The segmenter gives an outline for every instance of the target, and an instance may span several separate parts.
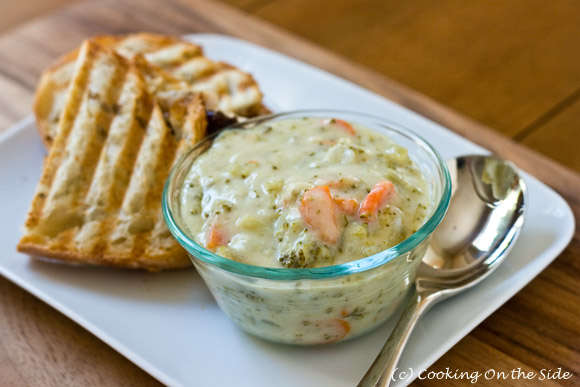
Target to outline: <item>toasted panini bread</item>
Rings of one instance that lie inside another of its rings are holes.
[[[268,112],[262,103],[262,95],[257,84],[252,76],[224,63],[212,61],[203,56],[202,49],[197,45],[176,38],[146,33],[140,33],[122,36],[103,36],[92,38],[93,42],[112,49],[124,57],[130,60],[140,57],[150,64],[164,70],[176,80],[183,81],[178,85],[182,90],[202,93],[207,110],[218,110],[228,115],[250,117]],[[44,72],[37,89],[34,108],[39,131],[48,148],[56,135],[59,119],[62,113],[66,94],[73,73],[74,63],[79,54],[77,50],[62,57],[55,65]]]
[[[206,125],[205,112],[200,95],[189,92],[170,93],[176,81],[152,70],[144,73],[141,62],[129,60],[109,48],[92,41],[86,41],[79,50],[58,120],[54,138],[48,152],[41,177],[25,225],[25,233],[18,246],[18,251],[73,262],[155,270],[191,266],[190,261],[185,252],[171,236],[163,220],[161,210],[161,196],[164,183],[174,162],[204,136]],[[151,94],[152,79],[157,80],[156,87],[167,94],[157,98]]]

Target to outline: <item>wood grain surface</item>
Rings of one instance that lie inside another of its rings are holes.
[[[163,1],[163,8],[154,0],[95,0],[76,3],[48,16],[37,19],[0,36],[0,131],[30,113],[32,94],[40,72],[58,56],[79,44],[83,38],[100,33],[116,33],[147,31],[175,34],[198,32],[213,32],[234,35],[293,56],[339,75],[387,97],[445,126],[509,159],[553,187],[568,200],[576,216],[580,215],[580,176],[575,172],[479,123],[435,102],[426,96],[381,75],[375,71],[322,48],[303,38],[291,35],[253,16],[216,2],[176,0]],[[525,288],[481,324],[432,366],[431,370],[458,369],[468,371],[494,369],[507,371],[520,367],[524,371],[562,368],[575,374],[573,379],[539,384],[572,386],[580,384],[580,297],[578,283],[580,267],[580,232],[577,227],[573,241],[555,261]],[[0,386],[78,386],[138,386],[159,385],[156,381],[78,325],[5,279],[0,279]],[[466,380],[417,381],[415,385],[470,385]],[[526,138],[541,144],[549,140],[549,135],[540,131]],[[562,115],[562,120],[574,123],[579,109],[572,101],[570,116]],[[534,385],[529,382],[507,379],[502,385]],[[246,7],[251,3],[239,0],[237,6]],[[498,385],[481,380],[479,385]]]
[[[31,19],[53,11],[76,0],[0,0],[0,33],[7,31],[14,27]]]
[[[529,142],[530,146],[551,157],[567,162],[569,167],[580,171],[580,163],[574,163],[575,152],[566,135],[552,135],[553,130],[564,130],[580,138],[580,119],[563,126],[553,119],[562,114],[571,114],[570,107],[574,102],[580,102],[580,50],[570,49],[580,46],[580,2],[573,0],[518,0],[502,1],[418,0],[409,2],[372,0],[233,0],[224,0],[233,5],[317,43],[394,79],[508,136],[521,140],[540,131],[550,136],[550,141],[537,147],[534,141]]]

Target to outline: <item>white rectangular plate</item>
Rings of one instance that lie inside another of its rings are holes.
[[[355,386],[378,352],[393,326],[393,320],[362,337],[341,344],[317,347],[299,347],[273,344],[251,337],[240,330],[220,311],[201,279],[194,270],[148,273],[89,267],[78,267],[34,260],[16,252],[15,247],[21,234],[21,228],[40,173],[44,150],[35,128],[31,116],[0,136],[0,273],[76,321],[163,383],[174,386]],[[475,288],[435,307],[420,322],[401,361],[401,369],[413,369],[413,375],[401,384],[410,382],[420,370],[425,369],[538,274],[566,247],[574,232],[574,218],[568,205],[559,195],[531,176],[525,175],[529,193],[529,206],[526,222],[517,245],[504,264],[490,277]],[[374,114],[414,130],[434,145],[445,158],[471,153],[487,153],[485,149],[418,115],[360,87],[311,66],[255,45],[229,37],[203,34],[188,37],[202,45],[210,58],[227,61],[253,74],[264,92],[267,105],[276,111],[310,108],[346,109]]]

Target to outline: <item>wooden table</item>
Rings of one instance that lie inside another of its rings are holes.
[[[33,91],[40,73],[54,58],[78,45],[83,38],[102,33],[123,33],[143,30],[171,34],[198,32],[212,32],[234,35],[293,56],[353,81],[441,124],[511,160],[555,189],[568,200],[576,216],[580,215],[580,175],[533,151],[381,75],[234,9],[214,2],[177,0],[165,0],[162,5],[154,0],[92,1],[77,3],[52,15],[35,20],[0,36],[0,131],[29,114]],[[580,233],[577,227],[573,241],[554,262],[526,287],[474,330],[432,366],[431,370],[483,371],[491,368],[507,371],[520,367],[524,371],[562,368],[575,374],[568,381],[544,382],[540,385],[577,385],[580,381],[580,298],[578,282],[580,270]],[[158,385],[156,381],[74,322],[6,280],[0,277],[0,386],[42,385],[135,386]],[[416,385],[468,385],[467,381],[417,381]],[[522,381],[506,380],[504,385],[523,385]],[[493,385],[483,380],[480,385]]]
[[[580,51],[570,47],[580,47],[580,2],[573,0],[514,0],[497,2],[444,0],[414,0],[410,2],[389,0],[221,0],[347,57],[420,92],[444,105],[464,114],[580,172],[580,153],[569,138],[580,135]]]

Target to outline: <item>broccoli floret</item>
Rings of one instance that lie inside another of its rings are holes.
[[[298,243],[297,248],[280,255],[278,259],[282,266],[286,268],[309,268],[318,266],[317,263],[326,262],[326,263],[332,259],[328,246],[312,241],[305,244]]]
[[[282,266],[286,268],[301,268],[310,267],[305,264],[306,263],[306,259],[302,250],[296,251],[294,250],[282,255],[278,259]]]

